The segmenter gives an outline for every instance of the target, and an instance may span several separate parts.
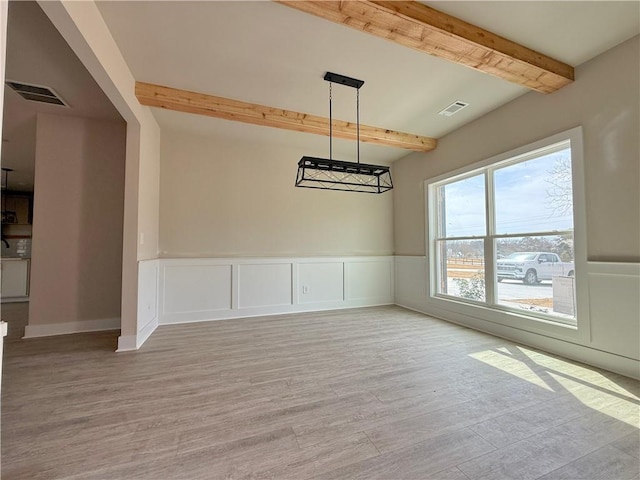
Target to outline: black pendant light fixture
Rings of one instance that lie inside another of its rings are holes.
[[[323,78],[329,82],[329,120],[330,154],[329,159],[305,156],[300,158],[295,186],[298,187],[380,194],[393,189],[390,167],[360,163],[360,133],[359,110],[359,90],[365,82],[328,71]],[[357,141],[357,162],[334,160],[332,154],[333,127],[332,122],[332,83],[337,83],[356,89]]]

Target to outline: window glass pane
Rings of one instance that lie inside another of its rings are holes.
[[[479,236],[486,234],[485,211],[485,174],[481,174],[445,185],[438,188],[439,220],[439,237]]]
[[[437,242],[438,254],[438,293],[445,294],[476,301],[485,301],[484,264],[484,240],[451,240]]]
[[[506,234],[573,230],[573,211],[571,149],[567,148],[553,153],[495,170],[494,175],[496,234]]]
[[[498,284],[497,289],[497,303],[502,305],[534,312],[553,315],[569,323],[575,324],[576,313],[575,298],[575,271],[572,235],[559,235],[555,236],[525,236],[516,238],[496,239],[496,272]]]

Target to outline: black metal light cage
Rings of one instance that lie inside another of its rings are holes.
[[[378,165],[360,163],[359,132],[360,128],[359,119],[359,88],[363,85],[364,81],[329,72],[323,78],[330,83],[329,95],[330,131],[330,159],[305,156],[298,162],[298,168],[295,186],[307,188],[380,194],[392,189],[393,185],[390,171],[390,167]],[[331,83],[338,83],[357,89],[357,162],[351,162],[332,159],[332,100]]]
[[[298,170],[296,182],[296,187],[302,187],[328,190],[351,191],[365,193],[383,193],[393,188],[391,175],[389,167],[305,156],[298,162]]]

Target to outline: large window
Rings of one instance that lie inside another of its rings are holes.
[[[576,304],[574,238],[574,206],[571,141],[567,139],[547,146],[429,184],[430,214],[430,254],[433,261],[432,295],[443,299],[482,305],[571,325],[576,325]]]

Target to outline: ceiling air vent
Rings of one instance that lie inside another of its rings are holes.
[[[44,103],[65,106],[69,106],[61,97],[48,87],[35,85],[12,81],[6,81],[6,84],[26,100],[34,101]]]
[[[448,117],[453,115],[469,105],[468,103],[460,101],[456,101],[448,106],[446,108],[439,112],[439,116],[440,115]]]

